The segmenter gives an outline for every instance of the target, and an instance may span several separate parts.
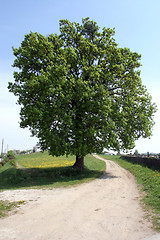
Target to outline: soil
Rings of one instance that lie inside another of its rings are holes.
[[[0,199],[14,201],[26,201],[26,203],[16,210],[17,212],[6,217],[0,219],[0,240],[9,240],[13,239],[20,240],[68,240],[123,240],[160,239],[154,230],[153,230],[151,222],[148,220],[140,202],[141,195],[139,191],[135,180],[132,174],[125,170],[115,163],[105,159],[107,165],[106,172],[102,177],[91,182],[68,188],[39,189],[17,190],[11,190],[0,192]]]

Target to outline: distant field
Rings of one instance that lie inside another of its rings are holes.
[[[26,168],[49,168],[62,167],[71,166],[74,164],[75,160],[75,156],[69,156],[68,158],[64,156],[58,157],[54,157],[48,154],[48,152],[40,153],[42,152],[38,152],[36,153],[29,154],[23,155],[18,155],[17,154],[16,159],[20,165]]]

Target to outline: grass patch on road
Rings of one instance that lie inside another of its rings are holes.
[[[123,159],[118,156],[114,156],[102,155],[102,157],[106,159],[115,161],[117,163],[122,167],[130,171],[136,178],[138,183],[141,187],[142,191],[146,192],[145,193],[145,197],[144,195],[143,202],[145,203],[146,207],[151,208],[153,212],[153,222],[156,229],[156,230],[160,231],[160,171],[154,170],[144,166],[137,164],[135,164]]]
[[[12,202],[0,200],[0,218],[6,216],[8,213],[9,212],[14,210],[15,208],[20,207],[21,204],[24,204],[24,201]]]
[[[33,188],[56,187],[66,187],[90,181],[95,179],[101,176],[105,170],[106,166],[104,162],[95,158],[91,155],[87,155],[85,158],[85,167],[84,172],[73,168],[72,167],[75,161],[75,156],[64,157],[54,157],[49,155],[47,151],[43,153],[34,153],[26,155],[22,155],[16,156],[15,166],[9,162],[0,169],[0,190],[23,188]]]

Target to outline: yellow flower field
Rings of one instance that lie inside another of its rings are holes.
[[[43,152],[45,153],[40,153],[25,155],[21,155],[17,156],[18,163],[23,167],[28,168],[49,168],[60,167],[71,166],[73,165],[75,161],[75,157],[71,156],[67,157],[62,156],[60,157],[54,157],[49,155],[48,152]]]

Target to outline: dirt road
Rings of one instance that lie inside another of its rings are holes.
[[[106,161],[107,166],[107,170],[104,176],[97,180],[74,187],[48,190],[19,190],[0,192],[0,199],[8,199],[12,201],[17,200],[23,200],[27,201],[27,204],[23,205],[16,213],[10,216],[0,219],[0,240],[9,240],[13,239],[20,240],[96,240],[139,240],[154,235],[155,233],[151,228],[151,224],[144,219],[144,213],[142,210],[139,199],[140,197],[134,178],[131,174],[116,164],[110,161]]]

